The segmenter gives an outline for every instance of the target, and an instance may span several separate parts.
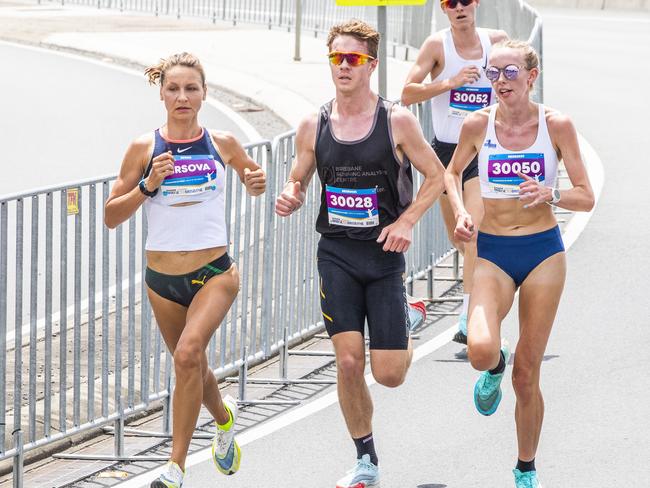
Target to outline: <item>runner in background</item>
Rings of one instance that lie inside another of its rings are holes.
[[[483,72],[493,44],[507,38],[505,31],[477,28],[475,20],[480,0],[441,0],[441,7],[451,26],[428,37],[421,46],[418,57],[407,78],[401,98],[403,104],[408,105],[432,99],[432,119],[435,136],[432,146],[445,167],[449,165],[458,141],[461,124],[467,115],[496,101],[491,85]],[[463,302],[459,322],[459,329],[453,340],[465,344],[467,340],[467,313],[473,285],[472,273],[476,256],[476,241],[473,237],[467,243],[454,238],[455,220],[447,196],[443,195],[440,200],[440,205],[450,241],[463,255]],[[477,160],[473,159],[462,175],[463,201],[475,224],[479,226],[483,213],[478,180]],[[430,76],[430,83],[424,80]]]

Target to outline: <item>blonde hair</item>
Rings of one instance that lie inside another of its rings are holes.
[[[161,58],[158,63],[145,69],[144,73],[151,85],[159,84],[161,87],[164,82],[165,73],[174,66],[182,66],[195,69],[199,72],[202,81],[202,85],[205,85],[205,72],[198,58],[190,53],[184,52],[172,55],[167,58]]]
[[[368,54],[374,58],[377,58],[378,47],[380,39],[380,34],[370,25],[358,19],[351,19],[349,21],[335,25],[330,29],[327,41],[328,49],[331,51],[332,44],[336,37],[344,35],[352,36],[358,40],[366,43]]]
[[[539,56],[535,49],[527,42],[519,40],[507,39],[509,40],[503,40],[496,43],[492,46],[492,49],[501,48],[517,49],[522,51],[524,55],[525,68],[528,70],[539,68],[540,61]]]

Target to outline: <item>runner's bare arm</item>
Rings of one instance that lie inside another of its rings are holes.
[[[487,126],[487,113],[484,109],[470,114],[463,123],[458,144],[444,175],[447,196],[457,221],[455,233],[456,237],[464,241],[469,241],[475,229],[470,215],[465,208],[463,202],[461,181],[462,173],[479,151]]]
[[[583,160],[578,141],[577,132],[570,118],[558,112],[551,112],[546,119],[551,139],[556,147],[559,157],[563,162],[572,185],[571,189],[561,190],[561,199],[556,205],[565,209],[575,211],[590,211],[595,203],[594,195]],[[548,195],[545,201],[551,201],[552,196]]]
[[[104,222],[110,228],[115,228],[130,217],[148,197],[143,194],[137,186],[142,178],[152,151],[153,139],[152,134],[145,134],[134,141],[130,144],[123,159],[118,176],[105,205],[104,214]],[[173,172],[173,160],[167,152],[155,158],[151,173],[145,180],[145,186],[150,191],[154,191],[160,184],[165,175]]]
[[[225,163],[230,165],[238,174],[241,182],[246,186],[247,191],[250,195],[255,196],[262,194],[266,188],[266,175],[262,168],[250,157],[236,137],[232,133],[221,131],[211,131],[211,136]]]
[[[452,89],[451,80],[447,79],[436,82],[425,82],[426,77],[439,65],[444,55],[442,39],[438,34],[434,34],[425,40],[419,52],[418,56],[407,77],[401,96],[401,101],[404,105],[408,105],[426,100]]]
[[[304,202],[306,190],[316,169],[316,162],[314,148],[315,144],[318,119],[318,114],[312,114],[301,121],[297,130],[296,137],[296,154],[288,180],[276,201],[276,213],[281,216],[288,216],[302,206]]]
[[[416,197],[411,204],[394,223],[385,227],[379,237],[377,242],[385,242],[384,251],[405,252],[411,244],[412,230],[415,225],[440,195],[443,189],[443,178],[444,168],[431,147],[425,139],[418,121],[411,112],[403,107],[393,106],[391,117],[391,125],[394,143],[402,160],[407,158],[416,169],[424,176],[424,180],[418,191]]]

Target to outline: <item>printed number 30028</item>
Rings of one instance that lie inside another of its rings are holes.
[[[330,205],[337,207],[360,208],[365,208],[369,209],[373,207],[373,201],[371,197],[357,197],[337,195],[330,195]]]

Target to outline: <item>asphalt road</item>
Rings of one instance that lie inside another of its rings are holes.
[[[0,195],[4,195],[118,172],[123,155],[130,141],[141,134],[159,127],[165,122],[165,113],[156,87],[149,86],[143,75],[110,65],[51,51],[33,49],[12,44],[0,43],[0,57],[4,66],[12,68],[3,71],[0,81],[2,116],[0,120],[0,144],[2,148],[3,176],[0,180]],[[238,125],[214,106],[206,103],[202,108],[200,121],[203,125],[231,131],[243,142],[248,139]]]
[[[650,195],[645,184],[648,161],[642,146],[647,136],[649,103],[644,88],[649,78],[650,15],[646,14],[566,10],[543,10],[545,30],[546,103],[572,116],[577,126],[598,152],[605,166],[606,181],[599,205],[589,224],[568,255],[569,270],[567,284],[542,370],[542,385],[546,402],[546,417],[537,459],[538,472],[545,487],[596,488],[647,485],[650,436],[647,378],[650,343],[650,305],[646,295],[650,270],[647,248],[650,236]],[[511,471],[516,461],[513,391],[506,380],[503,401],[497,414],[487,419],[474,412],[471,393],[477,375],[468,364],[453,357],[459,346],[448,343],[414,364],[405,385],[395,391],[372,385],[375,408],[374,430],[380,457],[383,488],[477,488],[513,486]],[[236,488],[283,488],[287,486],[331,487],[354,462],[354,451],[336,403],[245,446],[241,472],[227,480],[216,473],[210,460],[191,466],[184,486],[191,488],[215,484]],[[504,335],[516,342],[516,306],[504,322]]]

